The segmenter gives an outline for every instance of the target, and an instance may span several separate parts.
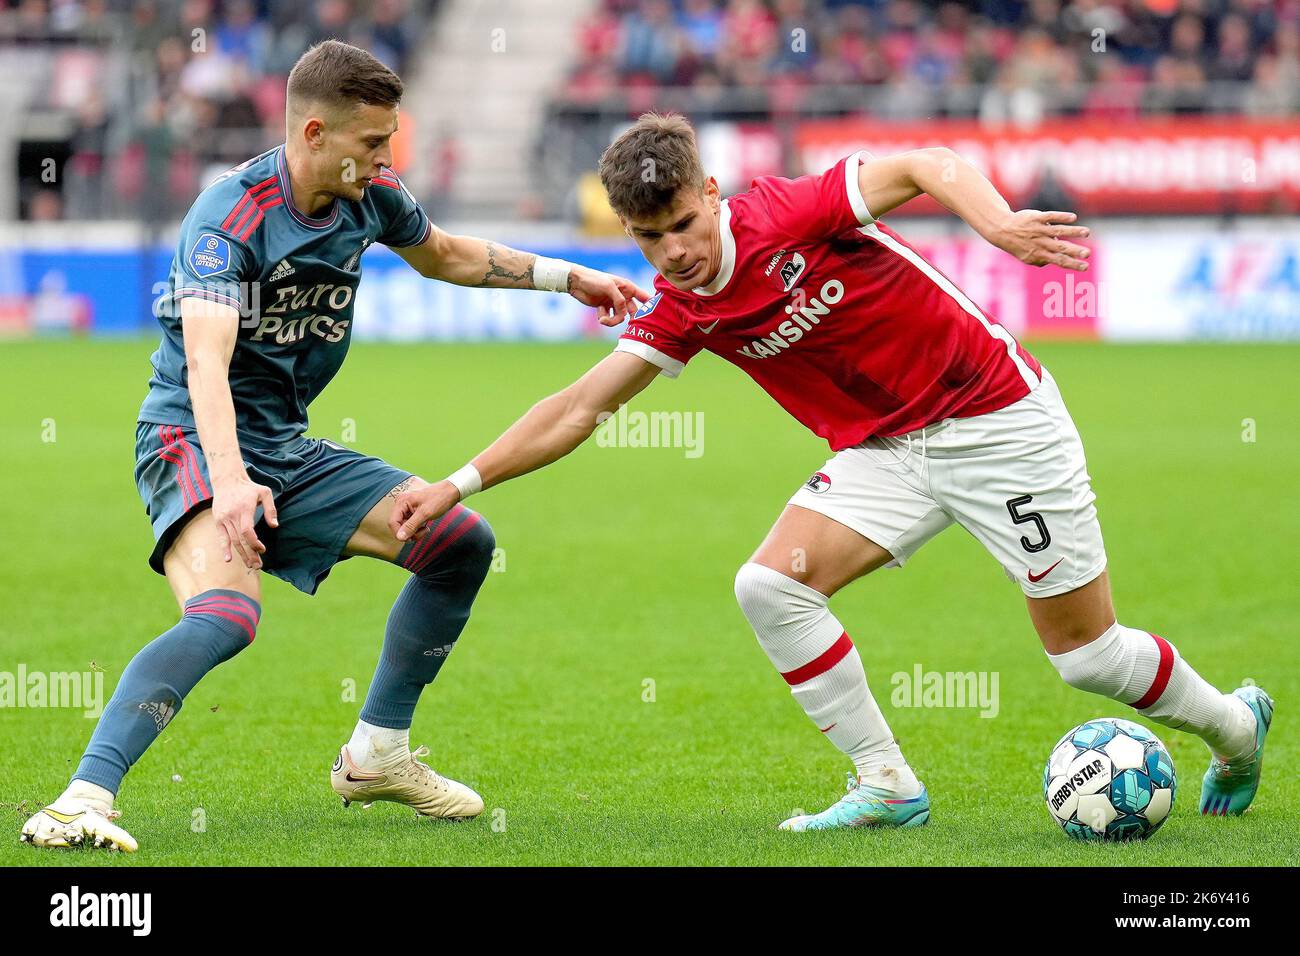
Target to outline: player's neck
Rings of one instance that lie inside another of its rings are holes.
[[[721,215],[714,213],[714,226],[709,255],[709,265],[705,270],[698,284],[692,288],[696,289],[710,287],[716,280],[722,270],[723,262],[723,245],[721,233]]]
[[[329,208],[336,197],[334,193],[315,184],[312,179],[308,162],[286,147],[285,156],[292,196],[291,200],[298,211],[305,216],[311,218],[320,218]]]

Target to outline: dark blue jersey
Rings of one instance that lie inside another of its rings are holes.
[[[182,300],[190,297],[231,306],[240,311],[240,326],[229,369],[239,443],[260,447],[275,446],[301,435],[308,427],[307,407],[336,374],[348,349],[362,254],[373,242],[399,248],[423,243],[432,227],[425,212],[390,170],[372,181],[359,202],[337,198],[320,218],[306,217],[294,207],[283,144],[228,171],[201,192],[183,221],[165,292],[154,309],[164,335],[152,359],[153,372],[139,418],[156,424],[194,425],[180,318]]]

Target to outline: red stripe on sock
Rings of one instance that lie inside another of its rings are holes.
[[[424,555],[432,546],[439,536],[462,510],[466,510],[458,503],[439,521],[437,525],[430,528],[408,556],[405,566],[408,570],[415,570],[417,565],[421,562]]]
[[[218,616],[233,622],[240,626],[246,633],[250,644],[254,641],[255,631],[253,627],[245,618],[215,608],[211,608],[200,611],[193,611],[187,610],[187,613],[195,613],[206,615]]]
[[[840,662],[853,648],[853,643],[845,631],[832,646],[812,661],[791,671],[782,673],[783,679],[792,686],[803,683],[824,673]]]
[[[1151,634],[1152,639],[1156,642],[1160,657],[1157,672],[1152,685],[1144,695],[1132,705],[1135,709],[1142,710],[1153,706],[1160,698],[1166,689],[1171,675],[1174,663],[1174,653],[1170,644],[1158,635]]]
[[[426,557],[422,560],[417,568],[411,569],[416,573],[423,570],[441,553],[471,529],[479,521],[481,516],[475,512],[467,519]]]
[[[252,604],[224,598],[217,597],[203,600],[187,607],[185,613],[195,612],[214,608],[241,613],[245,615],[254,623],[258,622],[259,615]]]

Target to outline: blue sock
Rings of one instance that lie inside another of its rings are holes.
[[[73,779],[94,783],[116,794],[125,775],[181,708],[183,699],[207,672],[229,659],[253,641],[260,613],[260,603],[235,590],[216,589],[203,592],[185,603],[181,620],[137,653],[127,665],[99,721]]]
[[[359,719],[380,727],[399,730],[410,728],[418,699],[425,686],[432,682],[465,626],[473,603],[490,565],[496,542],[489,524],[476,513],[458,504],[440,520],[429,524],[427,533],[418,541],[407,543],[395,561],[413,573],[390,611],[380,660]]]

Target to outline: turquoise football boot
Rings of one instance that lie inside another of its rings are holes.
[[[847,794],[832,806],[818,814],[794,816],[780,824],[779,829],[796,832],[852,827],[912,827],[924,825],[930,817],[930,806],[927,792],[923,785],[919,795],[909,798],[898,798],[893,792],[876,789],[860,783],[852,774],[848,774]]]
[[[1245,686],[1233,691],[1234,695],[1246,702],[1256,717],[1255,749],[1250,756],[1239,761],[1229,762],[1213,757],[1208,770],[1204,775],[1199,809],[1203,815],[1222,816],[1243,814],[1250,805],[1257,791],[1261,775],[1263,746],[1272,719],[1274,707],[1272,700],[1264,690],[1256,686]]]

